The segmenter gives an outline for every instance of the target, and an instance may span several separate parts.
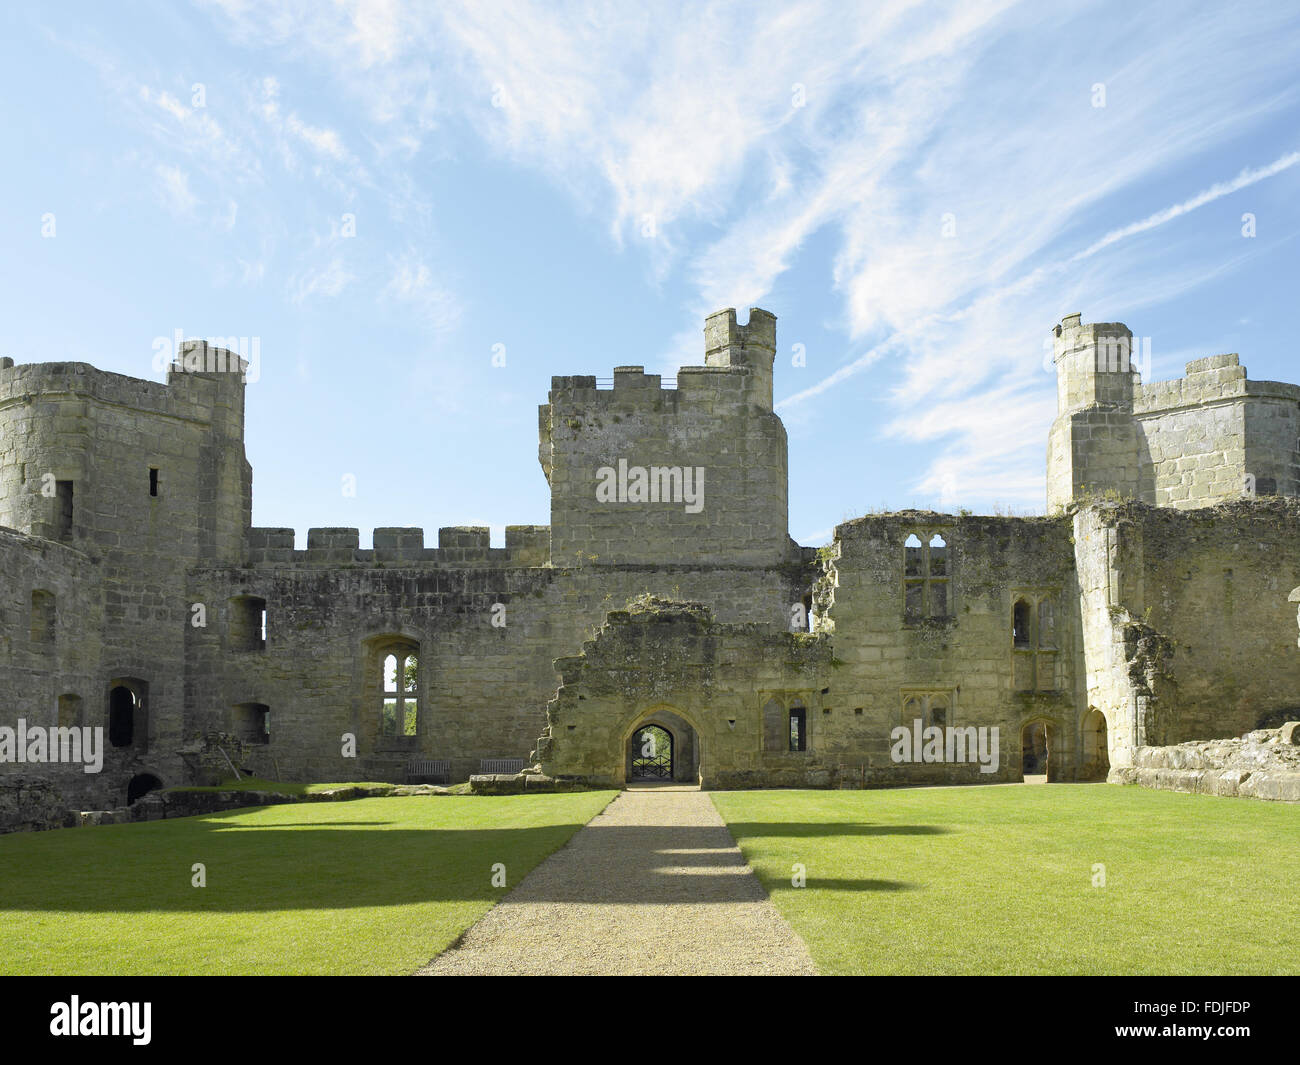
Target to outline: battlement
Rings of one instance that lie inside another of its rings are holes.
[[[295,529],[258,527],[250,528],[248,538],[248,557],[251,565],[290,564],[319,565],[384,564],[422,565],[459,565],[476,564],[529,567],[548,565],[550,550],[550,526],[514,525],[506,527],[506,548],[491,548],[488,527],[447,527],[438,529],[438,548],[425,547],[423,528],[393,527],[375,528],[371,549],[360,549],[360,531],[355,527],[325,527],[308,529],[307,550],[295,550]]]
[[[765,310],[756,307],[750,309],[750,319],[746,325],[738,325],[736,309],[729,308],[713,313],[706,318],[705,331],[706,365],[713,366],[739,365],[745,362],[747,353],[756,352],[774,354],[776,341],[775,330],[776,316]]]
[[[697,366],[680,368],[674,385],[664,385],[662,375],[645,373],[642,366],[615,367],[612,387],[602,387],[597,376],[552,376],[550,400],[566,405],[605,406],[697,399],[711,401],[721,396],[729,396],[739,401],[743,400],[750,373],[743,367],[723,367]]]
[[[40,397],[79,397],[147,413],[188,420],[212,421],[218,410],[237,406],[242,420],[242,401],[234,400],[230,389],[221,387],[229,382],[237,383],[242,396],[243,372],[249,365],[227,349],[210,348],[201,340],[182,349],[181,358],[171,364],[166,384],[101,370],[86,362],[53,362],[16,364],[12,358],[0,359],[0,408],[14,401],[29,403]],[[221,368],[239,366],[235,372]]]
[[[705,365],[681,367],[673,385],[664,385],[662,375],[646,373],[643,365],[618,366],[613,369],[612,387],[602,388],[600,380],[593,375],[552,376],[550,404],[589,407],[594,411],[616,405],[644,403],[660,404],[666,399],[697,399],[710,402],[724,396],[741,403],[754,403],[770,411],[772,407],[772,371],[775,352],[775,315],[758,308],[751,308],[749,324],[738,325],[734,307],[709,315],[705,325]]]
[[[1142,385],[1135,395],[1135,413],[1140,416],[1183,408],[1211,405],[1237,400],[1272,399],[1288,402],[1300,402],[1300,386],[1280,382],[1248,380],[1247,367],[1241,365],[1239,354],[1228,353],[1186,362],[1186,377]]]
[[[1300,385],[1250,381],[1237,353],[1220,354],[1187,362],[1185,377],[1143,384],[1133,361],[1133,335],[1123,323],[1082,323],[1080,314],[1069,315],[1054,329],[1059,413],[1051,432],[1048,455],[1048,500],[1051,511],[1092,496],[1105,495],[1186,510],[1248,496],[1300,495],[1300,455],[1295,444],[1300,430]]]

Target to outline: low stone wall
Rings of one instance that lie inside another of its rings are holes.
[[[35,779],[0,781],[0,834],[21,831],[38,831],[68,826],[75,823],[73,812],[67,809],[63,796],[51,780]]]
[[[1300,802],[1300,722],[1292,721],[1279,728],[1253,731],[1241,738],[1194,742],[1162,747],[1140,747],[1135,750],[1133,766],[1112,768],[1108,778],[1111,783],[1132,784],[1158,789],[1223,796]]]
[[[585,779],[547,776],[533,769],[514,774],[480,774],[469,776],[470,793],[477,795],[504,795],[530,793],[588,791],[592,786]],[[612,788],[618,785],[607,785]]]

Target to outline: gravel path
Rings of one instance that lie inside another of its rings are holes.
[[[518,887],[466,933],[460,945],[435,958],[419,975],[528,974],[807,974],[817,971],[803,943],[778,913],[745,861],[707,794],[694,790],[626,790],[558,851],[533,870]]]

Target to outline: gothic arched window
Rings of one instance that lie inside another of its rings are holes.
[[[385,737],[413,737],[417,735],[419,718],[419,671],[418,646],[403,642],[384,646],[379,653],[381,674],[380,717],[380,734]]]

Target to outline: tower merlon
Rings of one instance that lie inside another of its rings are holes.
[[[1054,359],[1059,367],[1063,359],[1089,354],[1093,355],[1091,373],[1134,373],[1132,360],[1133,346],[1131,330],[1122,322],[1082,323],[1080,312],[1065,316],[1054,329]],[[1069,370],[1087,371],[1086,361],[1074,360]]]
[[[749,320],[744,326],[737,323],[735,308],[728,308],[707,316],[705,324],[705,364],[709,369],[744,368],[750,372],[752,402],[768,410],[772,409],[773,368],[776,346],[776,315],[755,306],[750,309]]]
[[[245,375],[251,364],[236,351],[224,346],[220,346],[201,339],[189,339],[182,343],[178,355],[169,368],[168,381],[169,385],[177,375],[234,375],[242,383]]]
[[[711,366],[741,365],[746,363],[745,352],[750,351],[761,351],[769,355],[775,354],[775,331],[776,315],[757,307],[751,308],[748,324],[738,325],[736,309],[729,308],[713,313],[706,318],[705,333],[706,365]]]

